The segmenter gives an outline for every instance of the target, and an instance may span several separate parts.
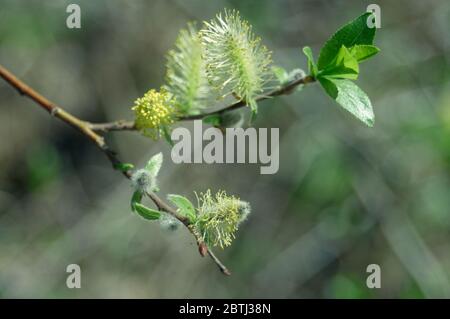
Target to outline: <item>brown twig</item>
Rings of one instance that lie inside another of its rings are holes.
[[[294,81],[282,87],[273,90],[264,95],[259,96],[255,99],[257,102],[272,98],[278,96],[288,94],[292,92],[294,88],[300,85],[310,83],[316,80],[311,76],[305,76]],[[185,116],[180,118],[179,120],[186,121],[200,119],[202,119],[208,116],[215,115],[220,115],[227,112],[231,111],[247,106],[247,102],[242,100],[223,108],[222,109],[206,113]]]
[[[124,131],[129,130],[131,131],[136,130],[135,124],[133,121],[119,120],[120,121],[116,121],[107,123],[90,123],[89,126],[92,130],[97,131],[103,132],[116,131]]]
[[[220,260],[216,257],[212,251],[208,249],[207,251],[209,255],[214,261],[218,267],[221,272],[225,275],[230,276],[231,274],[231,273],[227,268],[227,267],[222,264]]]
[[[315,77],[310,76],[306,76],[295,80],[291,82],[286,85],[271,91],[266,94],[260,96],[255,99],[257,102],[272,98],[277,96],[290,94],[297,86],[306,84],[311,83],[316,81]],[[132,131],[136,129],[135,125],[133,121],[120,120],[120,121],[109,122],[105,123],[91,123],[89,127],[95,131],[107,132],[112,131],[119,131],[128,130]],[[188,121],[193,120],[202,119],[208,116],[214,115],[218,115],[241,108],[247,106],[247,103],[242,100],[218,110],[199,114],[183,116],[177,119],[180,121]]]
[[[27,96],[52,115],[60,119],[80,131],[103,150],[106,146],[103,137],[95,133],[89,126],[87,122],[81,120],[57,106],[56,104],[50,101],[27,85],[6,69],[0,65],[0,77],[1,77],[18,91],[20,95]]]
[[[0,77],[2,78],[18,91],[21,95],[26,96],[33,100],[37,105],[48,111],[51,115],[56,117],[75,128],[94,143],[108,158],[116,170],[122,163],[118,158],[116,153],[109,148],[103,137],[94,131],[108,131],[112,129],[105,129],[105,127],[109,128],[114,125],[122,130],[127,130],[127,123],[123,121],[112,122],[116,124],[109,123],[103,124],[94,124],[80,119],[64,110],[37,92],[6,69],[0,65]],[[160,210],[172,215],[185,225],[195,238],[199,247],[200,255],[205,256],[207,252],[211,258],[223,273],[229,275],[230,272],[205,244],[202,238],[189,223],[186,217],[180,215],[177,211],[167,204],[154,193],[149,193],[146,194]],[[122,173],[127,179],[131,178],[131,171],[126,171]],[[132,123],[129,129],[135,125]]]

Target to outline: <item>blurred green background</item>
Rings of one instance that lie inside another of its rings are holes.
[[[450,4],[447,0],[377,1],[381,8],[381,26],[375,42],[383,51],[364,65],[358,83],[371,98],[376,114],[375,128],[369,129],[339,108],[316,84],[296,94],[263,102],[255,127],[280,127],[280,171],[275,175],[259,175],[259,165],[175,165],[170,161],[170,147],[163,140],[157,143],[132,132],[114,133],[107,136],[108,141],[124,160],[142,166],[151,155],[162,150],[166,159],[160,177],[161,193],[181,193],[195,201],[194,192],[220,188],[251,202],[253,211],[231,247],[217,253],[233,272],[232,277],[223,277],[209,259],[199,257],[194,241],[186,229],[171,233],[132,214],[128,205],[132,190],[127,180],[112,170],[106,158],[76,131],[51,117],[2,81],[0,89],[0,297],[99,298],[251,298],[405,298],[450,297]],[[158,88],[164,81],[166,51],[172,47],[179,29],[189,21],[209,19],[224,8],[238,8],[273,53],[275,64],[288,68],[306,68],[306,60],[300,51],[303,46],[310,45],[316,55],[324,42],[337,28],[364,12],[371,1],[268,0],[224,1],[177,0],[163,1],[12,1],[0,0],[0,63],[47,97],[81,118],[97,121],[133,118],[129,106],[149,88]],[[66,265],[78,263],[82,271],[82,289],[66,288]],[[66,6],[73,2],[81,5],[82,29],[67,29]],[[381,267],[381,289],[368,289],[366,267],[373,262]]]

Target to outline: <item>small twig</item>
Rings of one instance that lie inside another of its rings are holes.
[[[231,275],[231,273],[227,268],[226,266],[221,263],[221,262],[214,254],[210,249],[208,249],[208,253],[209,255],[214,261],[218,267],[221,272],[226,275],[229,276]]]
[[[306,76],[296,80],[283,87],[275,89],[271,91],[266,94],[260,96],[255,99],[257,102],[265,100],[273,97],[287,94],[291,93],[294,88],[302,84],[312,83],[316,80],[311,76]],[[247,101],[242,100],[223,108],[222,109],[206,113],[185,116],[180,118],[179,120],[186,121],[200,119],[202,119],[208,116],[214,115],[218,115],[241,108],[247,106]]]
[[[95,124],[81,120],[75,116],[67,112],[43,96],[27,85],[6,69],[0,65],[0,76],[21,94],[30,98],[38,105],[50,113],[51,115],[56,117],[80,131],[85,136],[96,144],[99,149],[105,154],[115,169],[123,163],[118,158],[116,153],[109,148],[102,136],[93,131],[110,131],[112,127],[116,127],[116,130],[125,130],[134,128],[134,123],[128,124],[131,122],[119,121],[102,124]],[[211,258],[225,275],[230,273],[227,269],[205,244],[203,240],[194,230],[189,223],[186,217],[182,216],[174,209],[167,204],[154,193],[147,193],[147,196],[152,200],[159,210],[170,214],[176,218],[185,225],[195,238],[198,245],[200,254],[204,256],[208,253]],[[122,173],[126,178],[130,179],[132,174],[130,170]]]
[[[97,134],[89,127],[88,123],[83,121],[57,106],[57,105],[46,98],[27,85],[6,69],[0,65],[0,77],[1,77],[18,91],[21,95],[29,97],[41,107],[47,111],[53,116],[58,118],[80,131],[104,151],[108,148],[107,147],[102,136]]]
[[[282,95],[286,95],[292,93],[293,89],[300,85],[311,83],[317,80],[311,76],[306,76],[291,82],[284,86],[273,90],[267,93],[256,98],[255,100],[259,102],[274,97]],[[130,131],[137,130],[133,121],[120,120],[120,121],[111,122],[103,123],[90,123],[90,128],[95,131],[100,131],[104,132],[130,130]],[[178,118],[179,121],[188,121],[193,120],[202,119],[208,116],[214,115],[218,115],[241,108],[247,106],[247,102],[242,100],[237,102],[218,110],[210,112],[192,115],[188,115]]]
[[[168,213],[177,219],[189,228],[189,220],[184,216],[179,214],[177,211],[167,204],[153,192],[147,192],[146,194],[154,203],[158,208],[161,211]]]
[[[121,120],[117,121],[108,123],[90,123],[89,126],[92,130],[97,131],[105,132],[114,131],[124,131],[129,130],[131,131],[136,130],[135,123],[132,121]]]

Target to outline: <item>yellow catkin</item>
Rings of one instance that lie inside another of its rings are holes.
[[[171,94],[163,88],[159,91],[153,89],[149,90],[144,96],[136,100],[132,109],[135,114],[135,124],[138,130],[139,130],[145,135],[155,139],[159,138],[164,128],[174,123],[175,121],[175,117],[174,100]]]

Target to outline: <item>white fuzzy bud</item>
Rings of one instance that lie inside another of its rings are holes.
[[[178,229],[181,224],[181,222],[172,216],[166,213],[163,213],[160,218],[159,220],[162,228],[167,230],[174,231]]]
[[[156,184],[155,178],[148,170],[144,169],[140,169],[133,173],[133,174],[131,178],[132,185],[136,191],[138,191],[142,193],[150,192],[151,191],[155,188]]]
[[[246,220],[251,211],[251,207],[249,203],[244,201],[239,200],[238,207],[238,213],[240,217],[239,220],[239,224]]]

